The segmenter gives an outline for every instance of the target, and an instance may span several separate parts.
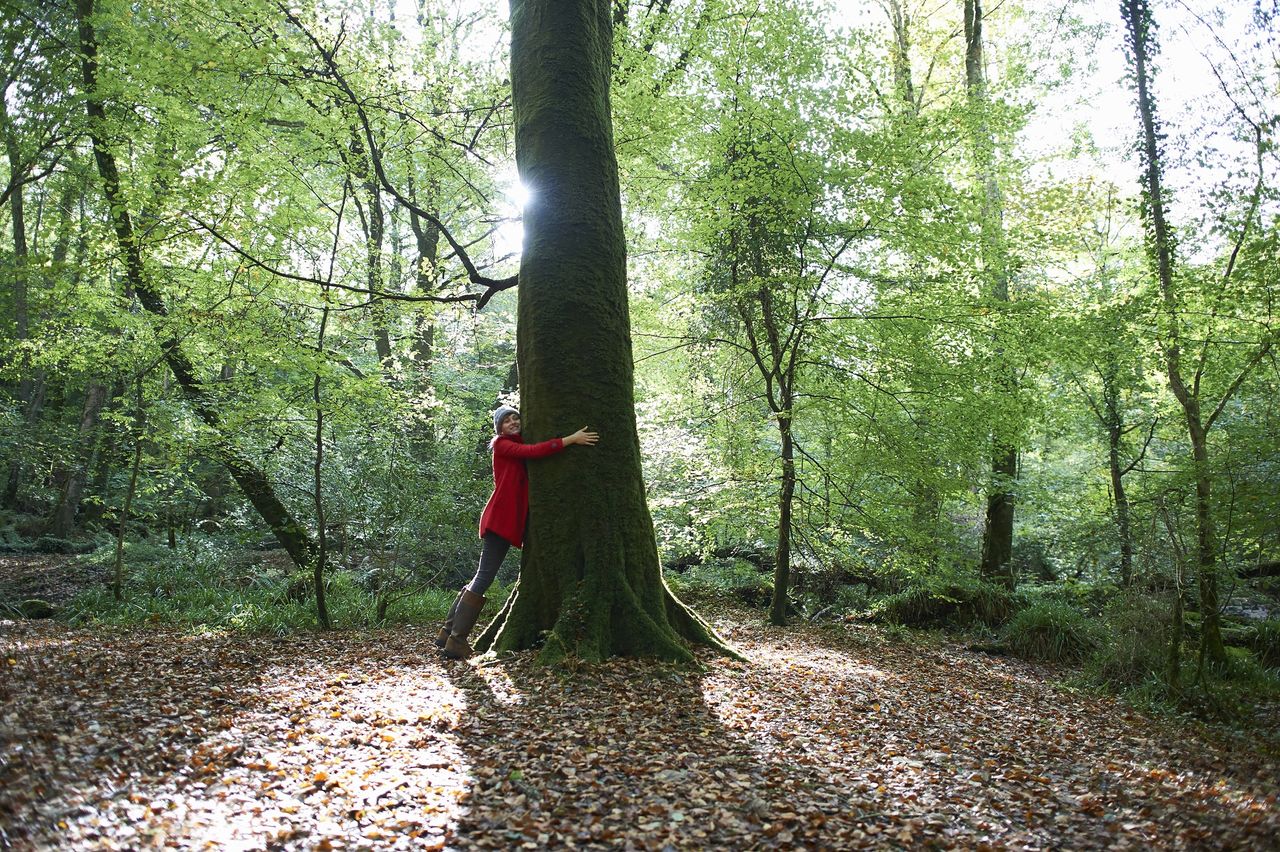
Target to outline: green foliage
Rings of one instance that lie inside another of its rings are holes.
[[[1098,645],[1094,626],[1082,612],[1064,603],[1050,602],[1038,602],[1016,613],[1005,627],[1003,633],[1004,640],[1015,654],[1030,659],[1057,662],[1077,662],[1088,656]]]
[[[1094,583],[1084,582],[1070,578],[1064,578],[1053,583],[1037,584],[1025,584],[1018,587],[1031,604],[1046,603],[1062,604],[1089,617],[1099,616],[1107,606],[1122,591],[1111,582]]]
[[[1247,646],[1254,654],[1261,665],[1271,669],[1280,669],[1280,619],[1272,618],[1258,623],[1254,625],[1247,640]]]
[[[1167,669],[1170,609],[1169,601],[1158,595],[1132,593],[1119,596],[1104,608],[1099,631],[1104,640],[1089,660],[1087,668],[1090,679],[1103,685],[1121,689],[1164,683]]]
[[[979,623],[993,626],[1003,624],[1021,607],[1025,605],[1025,596],[1017,592],[1011,592],[1001,586],[971,577],[925,577],[910,582],[901,591],[885,596],[871,607],[871,616],[877,620],[909,626],[936,626],[944,624],[965,625]]]
[[[772,577],[746,560],[732,559],[728,560],[713,560],[687,569],[681,573],[667,572],[666,577],[667,581],[678,596],[694,599],[701,597],[727,597],[756,608],[763,608],[768,605],[772,594]]]
[[[1169,338],[1138,226],[1140,197],[1101,178],[1112,166],[1085,126],[1035,143],[1045,119],[1059,127],[1064,104],[1094,97],[1087,61],[1100,35],[1022,1],[987,9],[989,101],[981,116],[993,138],[1011,271],[1009,303],[991,300],[979,225],[990,212],[975,188],[958,5],[910,20],[899,57],[877,9],[835,28],[815,4],[708,2],[627,6],[611,93],[628,228],[638,416],[650,506],[663,553],[701,559],[734,542],[766,552],[776,545],[780,410],[792,419],[797,486],[792,546],[808,611],[872,612],[890,624],[1005,624],[1008,641],[1041,656],[1079,658],[1096,617],[1087,667],[1093,681],[1165,698],[1169,595],[1120,592],[1121,535],[1109,454],[1124,472],[1135,577],[1160,590],[1196,548],[1195,484],[1181,412],[1166,386],[1161,344]],[[475,258],[501,258],[518,248],[494,221],[517,213],[501,196],[511,182],[509,92],[503,47],[472,49],[500,29],[489,6],[462,22],[446,7],[389,20],[386,5],[294,3],[297,24],[262,0],[214,0],[197,15],[153,0],[97,2],[105,137],[122,165],[123,198],[138,219],[144,262],[163,291],[169,316],[153,325],[129,291],[89,147],[75,24],[68,5],[20,2],[21,14],[0,24],[12,52],[3,122],[5,168],[25,176],[27,263],[19,262],[12,205],[0,215],[0,335],[0,480],[16,472],[17,491],[0,510],[0,552],[70,552],[96,541],[95,566],[108,566],[135,447],[142,458],[128,529],[126,602],[88,591],[71,608],[84,619],[155,620],[269,630],[311,626],[308,577],[289,595],[293,566],[245,548],[268,538],[261,521],[215,460],[213,439],[157,358],[166,335],[181,339],[233,445],[261,467],[290,509],[314,530],[315,380],[326,424],[321,489],[330,537],[332,607],[340,624],[372,624],[379,600],[395,624],[434,621],[476,562],[475,520],[491,482],[480,440],[515,357],[513,291],[479,311],[378,299],[318,282],[404,294],[448,291],[464,274],[444,243],[428,258],[432,229],[372,183],[360,118],[302,31],[329,45],[368,121],[392,182],[444,221]],[[1257,175],[1253,131],[1265,155],[1276,129],[1239,92],[1275,90],[1275,68],[1261,54],[1224,64],[1223,97],[1200,100],[1194,123],[1165,111],[1171,150],[1189,150],[1187,204],[1170,212],[1180,238],[1177,305],[1206,415],[1216,411],[1209,467],[1224,569],[1273,559],[1280,502],[1280,386],[1270,339],[1279,251],[1272,169]],[[993,434],[1021,447],[1014,551],[1023,587],[1014,595],[963,573],[977,558]],[[745,562],[713,560],[669,579],[680,592],[767,602],[772,577]],[[86,475],[76,531],[65,539],[45,535],[71,471]],[[1230,635],[1269,668],[1280,666],[1275,620]],[[840,565],[856,565],[900,591],[876,601],[864,585],[845,585]],[[1196,617],[1189,612],[1182,671],[1195,672]],[[84,417],[88,388],[109,389],[96,424]],[[1266,681],[1232,663],[1220,687]],[[1017,394],[991,380],[1004,364],[1019,374]],[[25,335],[19,336],[17,283],[26,282]],[[1220,145],[1193,138],[1206,123],[1221,128]],[[786,375],[793,399],[764,401]],[[141,376],[143,425],[135,422],[134,376]],[[516,262],[504,259],[481,272],[510,275]],[[331,308],[323,346],[317,341],[322,305]],[[156,544],[174,529],[179,549]]]
[[[246,553],[234,539],[202,537],[183,541],[177,550],[149,543],[130,543],[126,549],[126,581],[122,601],[116,601],[107,587],[86,588],[67,604],[60,616],[78,624],[178,624],[201,628],[273,633],[315,628],[315,617],[310,574],[293,572],[277,551],[266,554]],[[329,572],[326,579],[326,601],[333,624],[338,628],[376,627],[377,595],[365,588],[356,572],[339,569]],[[430,626],[443,619],[457,591],[420,585],[393,595],[387,610],[386,623]],[[495,585],[489,595],[495,613],[511,588]],[[86,558],[101,560],[113,553],[111,545]]]

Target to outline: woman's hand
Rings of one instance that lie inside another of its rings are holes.
[[[562,443],[566,446],[577,444],[588,446],[596,444],[599,435],[593,431],[589,431],[589,427],[584,427],[572,434],[563,438]]]

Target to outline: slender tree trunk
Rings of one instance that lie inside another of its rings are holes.
[[[1164,309],[1163,347],[1168,384],[1182,409],[1191,446],[1196,489],[1197,546],[1197,573],[1202,623],[1202,652],[1213,664],[1220,665],[1226,661],[1225,647],[1221,636],[1216,558],[1216,537],[1212,512],[1212,486],[1207,444],[1207,428],[1202,416],[1198,382],[1188,387],[1181,369],[1180,319],[1173,275],[1173,240],[1168,228],[1162,184],[1162,168],[1156,102],[1150,87],[1148,63],[1156,50],[1149,33],[1153,20],[1146,0],[1122,0],[1122,10],[1133,67],[1141,129],[1141,148],[1144,167],[1144,204],[1142,210],[1151,258],[1161,291]]]
[[[894,74],[896,99],[901,108],[901,116],[909,121],[919,116],[919,106],[910,63],[911,39],[911,19],[902,0],[887,0],[886,8],[894,36],[891,52]],[[914,548],[927,568],[931,570],[936,568],[939,556],[938,528],[942,505],[938,490],[921,476],[913,483],[909,493],[914,502],[912,516],[916,544]],[[927,428],[916,428],[916,440],[925,445],[930,441]],[[935,458],[935,467],[943,462]],[[926,417],[914,418],[928,422]]]
[[[382,258],[385,233],[385,217],[375,171],[365,146],[361,129],[354,124],[350,131],[350,167],[357,177],[364,196],[363,202],[357,195],[355,199],[365,237],[366,259],[366,287],[371,294],[370,303],[375,351],[385,376],[391,365],[391,341],[387,303],[375,295],[383,290],[384,282]]]
[[[1109,462],[1116,524],[1119,538],[1121,583],[1126,589],[1132,585],[1133,538],[1131,528],[1129,502],[1125,488],[1119,454],[1120,429],[1109,429]]]
[[[11,283],[14,323],[14,341],[20,345],[29,338],[29,317],[28,248],[26,230],[24,188],[20,181],[25,177],[16,135],[11,125],[6,105],[7,91],[0,91],[0,132],[3,132],[6,155],[9,163],[11,191],[9,200],[14,253]],[[26,364],[28,360],[24,353],[16,395],[28,426],[34,426],[39,416],[37,384]],[[11,447],[14,455],[9,459],[8,472],[2,502],[6,508],[17,508],[23,468],[22,446]]]
[[[1108,366],[1103,376],[1102,407],[1108,439],[1108,458],[1116,523],[1119,540],[1121,583],[1127,589],[1132,583],[1133,537],[1131,527],[1129,501],[1124,483],[1125,469],[1121,462],[1122,440],[1125,430],[1120,408],[1120,393],[1112,367]]]
[[[48,535],[58,538],[68,538],[72,533],[86,484],[99,418],[107,396],[107,386],[95,381],[90,383],[86,391],[77,443],[67,458],[60,461],[59,468],[54,475],[55,481],[61,484],[59,499],[51,515],[47,530]]]
[[[533,647],[546,637],[540,659],[550,663],[571,655],[589,661],[617,654],[689,660],[686,640],[719,645],[709,628],[673,597],[663,581],[641,470],[635,415],[623,228],[609,102],[612,37],[610,0],[511,0],[512,76],[517,161],[523,182],[533,190],[534,200],[526,209],[518,311],[518,351],[526,441],[543,440],[589,424],[600,431],[601,442],[594,448],[572,447],[559,455],[529,463],[531,512],[519,583],[510,603],[478,641],[478,647],[505,650]]]
[[[415,285],[419,294],[426,295],[434,292],[438,283],[438,256],[440,237],[439,229],[432,223],[423,221],[416,213],[411,211],[410,224],[415,237],[418,259],[415,274]],[[420,313],[416,316],[413,350],[419,374],[425,377],[429,371],[434,352],[435,323],[431,316]]]
[[[772,624],[785,626],[789,608],[788,588],[790,580],[790,552],[792,525],[792,516],[796,478],[792,429],[791,401],[786,401],[787,409],[776,416],[779,433],[782,473],[778,501],[779,511],[773,589],[769,618]]]
[[[381,197],[370,167],[363,185],[366,195],[367,211],[367,287],[373,293],[380,293],[384,288],[382,256],[385,233],[385,218]],[[390,370],[391,365],[392,346],[389,324],[390,320],[387,302],[376,298],[371,307],[374,329],[375,351],[384,371]]]
[[[915,89],[912,78],[910,62],[910,17],[904,8],[902,0],[888,0],[887,10],[894,36],[892,51],[893,73],[896,93],[899,101],[904,105],[908,114],[914,116],[918,111]]]
[[[326,599],[324,582],[328,552],[328,544],[325,517],[325,505],[323,496],[324,430],[324,413],[322,405],[321,375],[318,371],[314,376],[313,391],[313,400],[315,408],[315,448],[313,478],[313,496],[317,527],[317,546],[313,571],[313,582],[316,602],[317,622],[321,628],[327,630],[331,626]],[[326,294],[318,336],[318,350],[323,353],[329,313],[328,299]]]
[[[123,599],[124,545],[128,522],[139,476],[145,430],[146,426],[142,378],[136,379],[136,402],[134,422],[134,451],[129,482],[123,499],[116,536],[112,588],[114,600],[119,601]]]
[[[304,568],[310,564],[314,547],[305,528],[280,501],[267,477],[234,446],[230,437],[222,433],[216,407],[208,398],[192,363],[181,348],[177,337],[170,332],[163,334],[159,344],[163,358],[195,413],[215,431],[214,452],[297,565]],[[76,6],[86,107],[94,156],[110,212],[111,223],[124,258],[127,282],[144,309],[155,317],[166,317],[168,312],[160,292],[153,284],[145,268],[129,211],[122,195],[119,171],[114,157],[103,136],[106,120],[103,105],[97,94],[97,43],[93,22],[94,0],[77,0]]]
[[[85,526],[90,526],[100,521],[108,504],[110,475],[116,463],[122,458],[116,445],[120,429],[113,419],[104,418],[100,415],[93,447],[87,467],[90,472],[87,490],[99,498],[82,507],[79,521]],[[121,381],[115,380],[108,391],[104,408],[110,410],[122,404],[127,389]]]
[[[1007,254],[1003,226],[1003,207],[995,161],[995,145],[986,117],[988,105],[983,54],[983,13],[981,0],[964,0],[964,21],[966,41],[965,69],[973,145],[982,190],[981,235],[984,272],[988,281],[991,298],[999,302],[1009,302]],[[1014,486],[1018,470],[1018,451],[1004,436],[1007,427],[998,425],[993,431],[992,476],[988,489],[980,569],[983,576],[1012,589],[1017,582],[1012,561],[1012,551],[1015,504]],[[997,338],[996,358],[997,385],[1005,394],[1016,394],[1016,382],[1003,356],[1003,347]]]
[[[414,272],[415,288],[420,295],[429,295],[435,292],[439,284],[439,257],[440,231],[434,224],[421,218],[416,212],[410,210],[410,226],[414,235],[417,252],[417,260]],[[425,305],[413,314],[412,362],[409,370],[410,384],[425,394],[432,385],[432,364],[435,354],[435,338],[436,328],[434,307]],[[428,415],[415,422],[412,437],[412,444],[417,455],[424,460],[430,456],[434,445],[434,431]],[[434,184],[429,187],[431,200],[419,201],[413,196],[415,203],[425,203],[434,210]],[[410,183],[411,196],[415,191]]]
[[[1186,562],[1184,550],[1181,545],[1175,524],[1170,516],[1162,498],[1157,502],[1157,509],[1163,521],[1169,536],[1174,559],[1174,595],[1167,641],[1165,679],[1171,690],[1176,693],[1181,692],[1181,669],[1182,643],[1185,630],[1185,621],[1183,601],[1183,567]],[[1201,657],[1202,661],[1204,646],[1202,642],[1201,647]]]

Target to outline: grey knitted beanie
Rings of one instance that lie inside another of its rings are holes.
[[[494,413],[493,417],[494,433],[500,433],[502,421],[510,414],[519,414],[518,410],[513,407],[506,405],[501,405]]]

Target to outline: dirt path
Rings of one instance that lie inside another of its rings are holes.
[[[735,612],[711,619],[752,659],[748,664],[706,657],[704,671],[622,662],[564,673],[536,669],[525,656],[491,663],[441,663],[424,632],[406,630],[267,638],[140,630],[109,632],[70,629],[55,623],[0,623],[0,849],[140,849],[722,848],[1273,848],[1280,823],[1278,762],[1128,713],[1114,702],[1054,687],[1045,669],[958,650],[890,642],[868,628],[770,630]]]

